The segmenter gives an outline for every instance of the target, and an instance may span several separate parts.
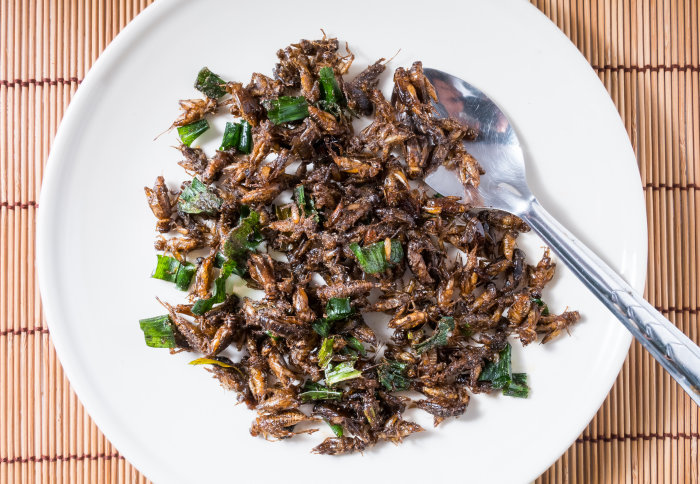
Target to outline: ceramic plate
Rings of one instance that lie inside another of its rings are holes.
[[[388,71],[416,60],[466,79],[492,97],[510,117],[524,146],[532,190],[549,210],[638,289],[642,291],[647,258],[644,204],[636,162],[621,120],[604,87],[580,53],[550,21],[524,0],[400,2],[247,2],[157,1],[124,29],[94,65],[72,101],[55,141],[43,183],[38,238],[39,280],[52,339],[75,391],[101,429],[127,459],[156,483],[235,482],[355,482],[360,477],[393,482],[526,482],[537,477],[571,445],[602,403],[623,363],[631,337],[562,265],[544,297],[557,313],[568,306],[580,310],[584,318],[570,333],[549,345],[514,346],[514,369],[530,374],[531,398],[524,399],[479,395],[473,398],[465,415],[435,428],[422,416],[426,431],[405,441],[402,446],[381,445],[362,454],[338,457],[312,455],[308,450],[328,433],[273,443],[248,435],[253,413],[241,405],[201,368],[186,365],[191,356],[146,347],[137,320],[163,312],[154,296],[172,300],[179,294],[165,283],[148,278],[154,265],[154,222],[142,190],[162,173],[173,188],[186,177],[178,165],[174,132],[152,141],[177,115],[177,100],[200,96],[192,87],[198,68],[206,65],[226,79],[247,81],[252,71],[270,73],[278,49],[301,38],[319,38],[320,29],[349,43],[356,56],[355,71],[380,57],[393,58]],[[532,262],[542,254],[542,243],[533,236],[522,242]],[[206,146],[222,136],[220,123],[199,140]]]

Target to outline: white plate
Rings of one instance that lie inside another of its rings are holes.
[[[200,95],[191,87],[197,70],[204,64],[227,79],[247,80],[253,71],[270,73],[277,49],[301,38],[318,38],[320,29],[350,42],[358,67],[401,50],[389,66],[409,65],[414,59],[462,77],[492,96],[513,122],[525,147],[533,190],[547,208],[613,266],[637,289],[642,290],[646,266],[646,227],[640,178],[628,138],[613,103],[586,61],[560,31],[526,1],[400,2],[359,1],[346,3],[188,1],[158,2],[132,21],[100,57],[73,99],[56,138],[44,179],[38,228],[39,281],[52,338],[73,387],[95,421],[122,454],[151,479],[160,483],[229,482],[352,482],[359,476],[402,482],[524,482],[535,478],[564,452],[596,412],[613,383],[629,347],[630,336],[563,266],[544,298],[558,312],[568,305],[581,311],[584,319],[570,333],[548,345],[515,346],[514,367],[529,374],[533,394],[527,400],[480,395],[474,398],[464,416],[406,440],[402,446],[382,445],[361,455],[326,457],[308,453],[320,435],[272,444],[247,434],[253,415],[202,370],[185,364],[190,357],[147,348],[136,320],[163,312],[153,296],[173,298],[176,291],[148,277],[154,264],[154,222],[141,188],[162,172],[173,186],[185,178],[177,162],[174,133],[152,141],[176,116],[176,100]],[[532,260],[541,254],[541,243],[531,238],[525,245]],[[202,138],[213,140],[222,134],[215,128]]]

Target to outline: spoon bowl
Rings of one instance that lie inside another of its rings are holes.
[[[577,239],[542,207],[528,187],[526,176],[524,155],[517,136],[510,122],[498,105],[481,91],[464,80],[435,69],[425,68],[424,72],[435,88],[440,101],[434,105],[440,115],[454,118],[477,130],[477,138],[466,145],[467,150],[475,157],[485,171],[476,191],[465,188],[454,174],[446,173],[447,169],[442,166],[425,178],[426,183],[441,194],[463,197],[476,208],[500,209],[521,217],[598,298],[626,327],[683,388],[696,403],[700,406],[700,348],[651,305],[601,259]]]

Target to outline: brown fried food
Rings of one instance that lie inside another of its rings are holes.
[[[519,217],[497,210],[476,211],[461,199],[433,194],[422,182],[422,177],[441,164],[454,170],[466,188],[478,187],[483,170],[468,148],[477,133],[457,120],[438,118],[432,104],[438,98],[419,61],[394,71],[392,95],[387,99],[377,87],[387,64],[381,58],[349,81],[343,79],[355,57],[348,48],[341,55],[337,39],[325,37],[318,40],[302,40],[278,51],[272,78],[255,72],[248,83],[226,82],[228,98],[180,101],[183,112],[174,127],[202,119],[222,105],[252,125],[253,145],[249,155],[233,147],[209,157],[200,149],[180,145],[183,169],[207,186],[207,215],[177,207],[161,176],[145,192],[160,233],[154,246],[183,262],[196,249],[208,250],[189,257],[198,262],[188,304],[166,306],[177,351],[191,351],[216,359],[208,370],[243,403],[259,412],[249,433],[273,441],[315,431],[322,420],[332,425],[337,437],[328,437],[311,451],[330,455],[361,452],[382,441],[397,443],[424,428],[403,418],[407,408],[419,408],[434,416],[434,425],[467,412],[471,394],[495,391],[503,386],[483,377],[516,337],[526,346],[541,337],[542,344],[553,340],[581,318],[576,310],[554,315],[541,298],[556,269],[547,248],[538,264],[529,266],[516,238],[530,228]],[[303,96],[309,108],[307,117],[275,125],[268,117],[269,102],[281,96]],[[259,299],[219,293],[228,289],[219,274],[230,269],[247,287],[265,294]],[[370,312],[386,313],[391,337],[383,341],[373,322],[363,318]],[[320,76],[330,68],[338,85],[336,105],[330,104]],[[353,131],[353,116],[373,116],[359,134]],[[231,346],[239,351],[235,363],[222,355]],[[217,294],[216,304],[202,309],[201,302]],[[398,392],[416,391],[423,395],[418,401]],[[189,179],[180,187],[193,189]],[[282,201],[291,190],[292,201]]]

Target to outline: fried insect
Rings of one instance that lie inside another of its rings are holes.
[[[205,354],[212,376],[258,414],[250,429],[251,435],[275,441],[314,431],[325,420],[337,435],[325,439],[311,451],[331,455],[363,451],[384,440],[397,444],[424,428],[403,418],[407,408],[419,408],[434,416],[434,424],[465,414],[472,394],[497,391],[514,381],[509,367],[496,382],[494,370],[509,349],[509,336],[527,346],[541,336],[544,344],[571,328],[580,316],[575,310],[555,315],[541,298],[556,268],[547,248],[539,262],[530,266],[516,239],[530,228],[517,216],[494,210],[478,211],[458,197],[444,197],[427,188],[421,179],[440,164],[454,170],[467,189],[478,187],[483,170],[468,148],[478,133],[455,118],[439,119],[432,104],[439,96],[418,62],[394,71],[390,98],[377,89],[387,63],[381,58],[348,82],[343,78],[355,58],[348,48],[341,55],[337,39],[325,37],[318,40],[302,40],[278,51],[272,78],[255,72],[249,82],[221,82],[226,91],[220,98],[181,101],[182,112],[174,127],[200,120],[225,105],[248,131],[243,144],[226,144],[210,158],[202,149],[180,145],[181,165],[190,177],[181,186],[182,193],[169,192],[163,177],[144,189],[159,232],[155,247],[175,257],[172,268],[184,266],[194,273],[188,304],[165,305],[172,332],[171,350]],[[282,96],[295,107],[294,118],[283,122],[269,113]],[[386,313],[390,337],[384,340],[367,313]],[[260,292],[260,298],[239,297],[230,290],[243,284]],[[354,116],[371,116],[370,123],[357,133],[352,129]],[[230,347],[238,350],[235,362],[223,356]],[[416,391],[424,396],[416,400],[397,392]]]

